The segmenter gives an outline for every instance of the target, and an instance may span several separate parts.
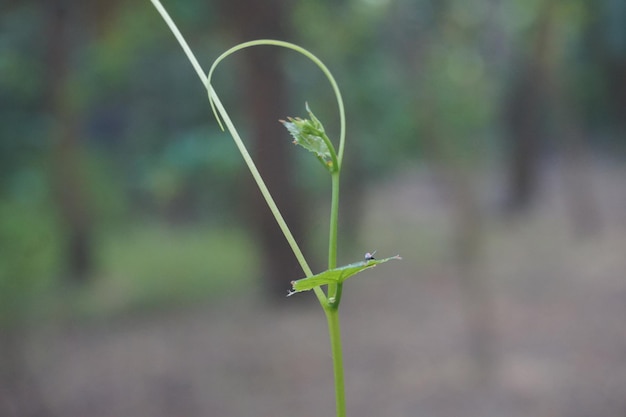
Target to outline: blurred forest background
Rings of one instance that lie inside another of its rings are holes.
[[[383,256],[402,254],[403,265],[384,266],[384,277],[348,283],[346,307],[346,333],[371,348],[386,339],[385,356],[409,361],[430,348],[446,366],[412,375],[372,352],[348,345],[347,374],[377,368],[373,381],[402,384],[378,409],[368,406],[373,388],[355,384],[353,407],[362,415],[474,415],[465,402],[451,402],[458,410],[437,408],[446,399],[471,396],[487,398],[475,415],[563,415],[625,415],[626,403],[617,393],[626,391],[626,329],[608,328],[611,339],[597,351],[587,345],[571,357],[609,361],[596,370],[615,372],[598,397],[580,396],[590,386],[546,385],[539,367],[570,382],[572,377],[526,355],[520,362],[507,362],[505,350],[545,320],[552,324],[539,333],[546,337],[585,321],[573,313],[584,294],[597,302],[589,311],[606,311],[588,330],[621,321],[625,309],[626,180],[626,2],[615,0],[309,0],[296,1],[190,0],[164,3],[206,71],[220,53],[239,42],[263,37],[296,42],[320,57],[333,72],[344,94],[348,121],[341,204],[339,263],[353,262],[375,248]],[[213,119],[204,89],[177,43],[149,1],[6,0],[0,9],[0,416],[94,415],[308,415],[317,409],[311,395],[330,399],[331,389],[315,379],[326,362],[301,361],[289,348],[326,358],[323,322],[319,312],[293,308],[311,294],[284,299],[290,281],[303,276],[233,143]],[[237,123],[293,232],[318,271],[325,267],[329,181],[308,153],[295,148],[278,119],[305,115],[306,100],[335,141],[339,121],[331,89],[317,67],[295,53],[261,46],[228,58],[217,71],[214,86]],[[466,353],[474,375],[492,375],[509,368],[514,393],[493,404],[494,391],[467,392],[455,381],[467,362],[449,359]],[[529,345],[563,360],[564,337],[554,344]],[[309,337],[296,318],[320,335],[320,351],[301,346]],[[180,357],[193,361],[226,363],[224,369],[198,368]],[[154,347],[178,339],[180,349]],[[593,409],[570,408],[572,397]],[[232,361],[214,358],[218,351],[232,353]],[[369,320],[373,310],[393,321]],[[564,402],[538,401],[542,393]],[[389,333],[377,336],[375,326]]]

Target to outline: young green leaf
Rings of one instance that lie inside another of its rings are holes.
[[[336,156],[332,144],[326,135],[322,124],[311,111],[307,103],[306,108],[309,115],[310,119],[302,119],[298,117],[294,118],[288,117],[288,121],[280,120],[280,121],[294,138],[293,143],[301,146],[314,153],[323,165],[331,172],[336,169]]]
[[[402,258],[398,255],[378,260],[366,257],[366,260],[350,264],[340,267],[324,271],[324,272],[305,278],[297,280],[291,282],[292,290],[289,292],[288,296],[298,292],[307,291],[322,285],[333,284],[341,284],[348,278],[364,270],[389,261],[395,259],[400,259]]]

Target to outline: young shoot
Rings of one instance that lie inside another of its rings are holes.
[[[317,57],[307,50],[297,45],[279,40],[263,39],[242,43],[227,50],[214,61],[206,76],[190,48],[159,0],[150,0],[178,41],[195,70],[208,94],[208,98],[216,119],[222,130],[226,127],[241,154],[264,198],[304,272],[305,278],[292,281],[292,288],[288,295],[311,290],[315,293],[326,315],[329,330],[335,383],[336,417],[346,417],[342,354],[338,310],[341,298],[344,281],[362,271],[401,257],[397,255],[378,260],[373,257],[376,252],[366,253],[364,260],[340,267],[336,266],[340,174],[343,167],[342,163],[345,145],[345,113],[342,97],[336,81],[326,66]],[[340,127],[337,152],[321,123],[306,104],[307,118],[289,117],[281,122],[293,138],[293,143],[306,149],[318,160],[331,177],[331,205],[330,209],[327,270],[317,274],[313,273],[301,251],[240,136],[211,83],[212,76],[218,64],[224,59],[238,51],[256,46],[273,46],[292,50],[308,58],[323,72],[332,87],[336,100],[339,113]]]

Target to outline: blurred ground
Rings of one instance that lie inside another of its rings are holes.
[[[373,269],[347,282],[342,310],[348,414],[361,417],[400,416],[456,417],[525,416],[609,417],[626,416],[626,274],[626,192],[622,168],[604,167],[593,171],[594,194],[603,220],[599,232],[582,238],[574,232],[558,172],[547,176],[545,196],[529,217],[512,221],[490,215],[485,225],[485,257],[478,268],[491,285],[494,304],[494,354],[488,377],[478,379],[468,344],[462,289],[447,246],[452,234],[449,201],[439,190],[432,174],[411,171],[385,184],[373,185],[368,198],[360,253],[341,253],[347,263],[361,258],[363,252],[377,249],[380,256],[403,254],[404,260]],[[309,293],[285,299],[283,307],[269,307],[251,293],[214,301],[210,305],[97,321],[58,322],[36,331],[30,338],[28,354],[31,370],[51,415],[70,417],[142,416],[250,416],[261,417],[334,415],[331,367],[324,316]],[[497,212],[490,191],[484,198],[487,213]]]

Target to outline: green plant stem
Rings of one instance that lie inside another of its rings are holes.
[[[337,171],[332,173],[331,182],[332,180],[332,192],[331,199],[329,241],[328,269],[334,269],[337,265],[337,251],[338,229],[339,198],[339,171]]]
[[[337,307],[328,307],[324,309],[326,315],[328,326],[331,345],[331,349],[333,361],[333,367],[335,387],[336,407],[336,417],[346,417],[345,389],[343,363],[343,359],[339,318],[339,313]]]
[[[340,128],[339,151],[335,157],[333,150],[333,158],[334,170],[331,174],[332,182],[332,192],[329,239],[329,254],[328,259],[329,269],[335,268],[337,261],[337,238],[339,202],[339,174],[341,170],[345,143],[345,114],[342,98],[337,85],[331,73],[321,61],[311,53],[296,45],[285,42],[272,40],[257,40],[238,45],[221,55],[215,62],[206,76],[199,63],[175,24],[161,4],[159,0],[150,0],[153,4],[177,39],[206,89],[217,120],[221,127],[223,121],[237,146],[260,190],[303,270],[307,277],[313,274],[273,199],[235,127],[216,93],[210,83],[212,73],[218,62],[236,50],[258,45],[275,45],[295,50],[311,59],[323,72],[330,82],[336,97],[339,109],[340,121]],[[328,297],[319,286],[313,289],[327,317],[332,353],[336,400],[336,417],[345,417],[346,413],[343,363],[338,308],[342,291],[342,284],[336,284],[328,287]],[[332,143],[326,138],[328,146],[332,149]]]
[[[195,70],[201,81],[204,85],[206,82],[206,76],[199,63],[195,56],[186,42],[184,38],[178,29],[176,25],[160,2],[159,0],[150,0],[174,35]]]
[[[312,276],[313,274],[300,249],[268,189],[238,133],[232,121],[223,106],[219,98],[213,89],[207,84],[208,93],[217,110],[236,144],[254,179],[266,202],[302,268],[306,276]],[[318,287],[313,290],[322,305],[327,304],[327,299],[322,290]]]
[[[325,133],[323,139],[331,152],[333,170],[331,171],[332,193],[330,219],[328,269],[336,268],[337,260],[337,241],[339,198],[339,175],[342,165],[343,152],[345,144],[345,115],[342,97],[337,84],[327,67],[314,55],[300,46],[287,42],[269,39],[260,39],[239,44],[229,49],[216,58],[211,67],[206,78],[205,85],[209,94],[209,99],[216,119],[223,130],[223,120],[241,152],[270,208],[303,268],[307,277],[312,275],[308,267],[304,268],[304,258],[298,255],[299,250],[281,216],[255,167],[235,129],[232,123],[226,123],[225,117],[226,113],[222,105],[216,102],[217,95],[211,87],[212,76],[218,64],[228,56],[243,49],[258,46],[277,46],[293,50],[305,56],[315,63],[322,71],[330,83],[337,100],[340,118],[340,130],[339,151],[337,155],[332,143]],[[341,287],[336,285],[329,285],[326,295],[319,287],[314,289],[316,295],[322,306],[338,307],[341,295]]]
[[[340,170],[331,173],[332,189],[330,214],[329,237],[328,269],[334,269],[337,265],[337,251],[338,229],[339,197],[339,186]],[[340,286],[336,285],[328,285],[328,299],[332,306],[336,308],[338,307],[341,297],[341,293]]]
[[[210,102],[214,110],[217,108],[216,117],[219,123],[221,118],[227,126],[230,133],[252,174],[263,196],[303,270],[306,276],[312,276],[313,274],[301,251],[282,216],[245,146],[226,111],[214,90],[210,84],[210,75],[206,76],[195,56],[175,24],[159,0],[150,0],[172,32],[207,90]],[[331,81],[333,88],[338,95],[339,93],[336,83],[324,65],[315,57],[317,65],[321,65],[324,72]],[[328,304],[327,298],[321,288],[315,288],[314,291],[319,301],[323,306]],[[338,97],[340,109],[343,112],[343,105],[340,94]],[[342,123],[342,135],[344,126]],[[217,117],[218,112],[221,117]]]

